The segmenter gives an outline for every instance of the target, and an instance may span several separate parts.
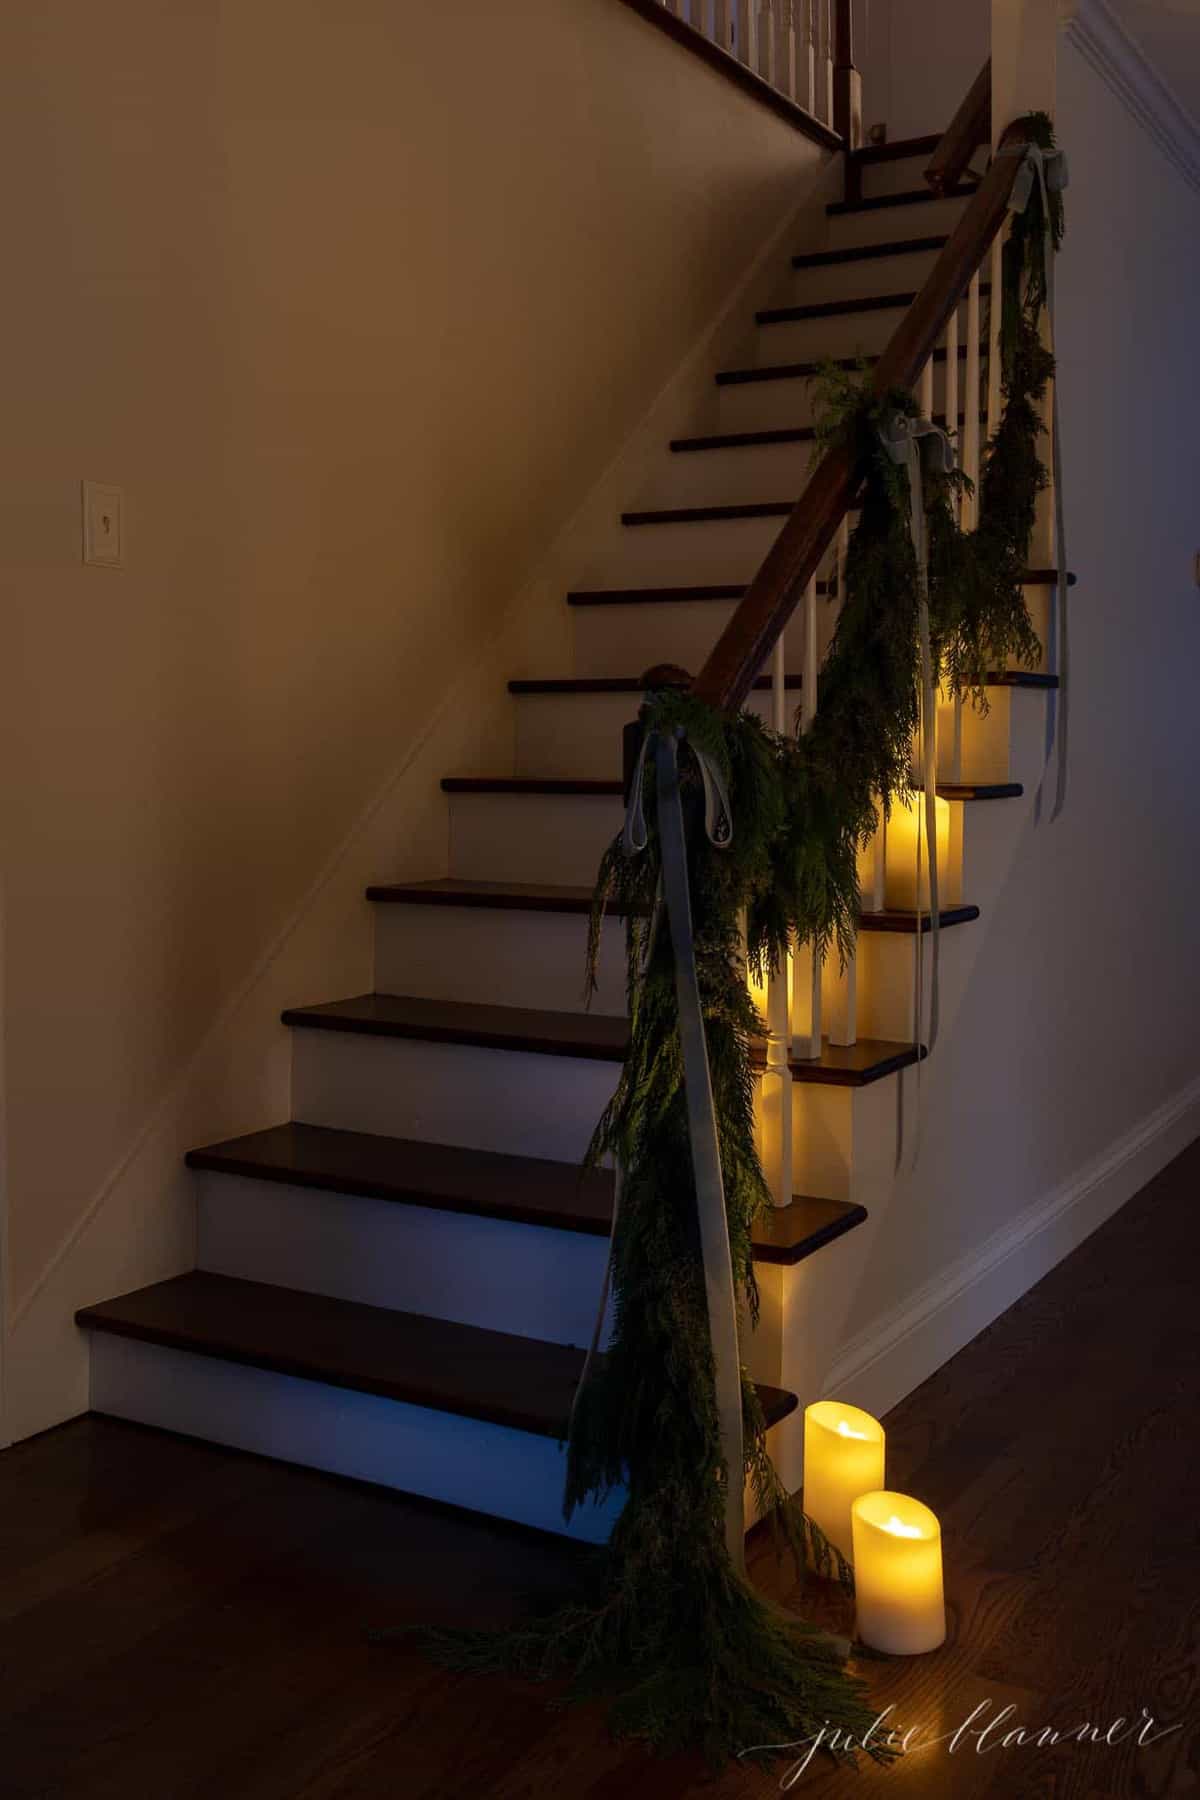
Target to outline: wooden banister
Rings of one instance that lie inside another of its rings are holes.
[[[943,136],[931,162],[925,172],[925,180],[937,194],[944,194],[960,181],[976,148],[991,139],[991,97],[992,85],[991,62],[989,58]]]
[[[862,480],[862,470],[848,441],[834,443],[817,464],[795,509],[692,686],[697,696],[721,710],[740,707],[790,618],[809,580],[815,575]],[[873,383],[875,393],[912,388],[935,349],[939,337],[958,306],[1006,218],[1008,200],[1021,162],[1015,155],[996,156],[930,274],[875,367]],[[1004,134],[1001,145],[1028,142],[1028,125],[1018,120]]]

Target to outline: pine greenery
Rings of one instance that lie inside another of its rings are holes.
[[[724,1546],[725,1483],[745,1478],[796,1554],[832,1572],[835,1555],[782,1489],[766,1448],[764,1422],[752,1381],[743,1377],[745,1470],[723,1467],[691,1162],[669,923],[656,909],[660,872],[653,757],[643,776],[648,848],[631,859],[617,839],[603,857],[593,903],[589,965],[594,975],[602,918],[612,909],[625,917],[631,1042],[617,1090],[596,1130],[588,1161],[615,1160],[624,1174],[611,1268],[614,1304],[611,1345],[580,1393],[569,1444],[566,1513],[624,1486],[628,1496],[608,1547],[597,1555],[594,1594],[509,1636],[446,1632],[425,1642],[455,1666],[570,1676],[573,1694],[609,1696],[613,1729],[665,1750],[698,1745],[716,1760],[763,1745],[794,1743],[827,1726],[860,1738],[874,1718],[865,1688],[830,1639],[764,1600],[733,1569]],[[884,450],[878,432],[890,412],[916,413],[909,394],[872,395],[864,375],[829,369],[822,379],[823,437],[850,434],[864,474],[860,519],[849,541],[836,628],[819,679],[819,710],[804,736],[771,733],[754,714],[721,715],[677,689],[649,695],[642,716],[647,729],[678,734],[697,960],[718,1125],[734,1276],[751,1321],[758,1315],[751,1228],[772,1204],[754,1140],[755,1041],[763,1030],[744,976],[777,970],[792,940],[847,957],[853,946],[859,907],[857,854],[876,828],[878,806],[909,798],[912,742],[919,709],[918,573],[911,539],[907,474]],[[1022,590],[1038,495],[1047,478],[1039,455],[1039,404],[1054,368],[1038,329],[1046,290],[1039,195],[1006,246],[1002,348],[1003,419],[984,456],[978,529],[966,535],[957,523],[964,476],[925,473],[931,633],[943,684],[982,708],[986,671],[1039,653]],[[706,751],[726,775],[734,827],[732,849],[714,850],[703,833],[701,780],[687,745]],[[1051,148],[1048,121],[1036,122],[1040,140]]]

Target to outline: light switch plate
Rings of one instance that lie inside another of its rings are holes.
[[[83,529],[83,559],[86,564],[118,568],[123,566],[123,492],[119,487],[85,480],[82,485]]]

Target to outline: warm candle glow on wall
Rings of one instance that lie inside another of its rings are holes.
[[[807,1407],[805,1414],[803,1506],[806,1513],[848,1560],[852,1560],[851,1506],[858,1495],[879,1488],[884,1479],[885,1434],[878,1420],[862,1410],[833,1401],[820,1401]]]
[[[917,1500],[883,1489],[860,1495],[853,1503],[853,1548],[858,1636],[868,1647],[896,1655],[920,1654],[937,1648],[946,1638],[940,1526],[935,1514]]]
[[[928,857],[924,841],[924,795],[917,793],[907,806],[896,800],[893,805],[887,828],[886,860],[886,898],[888,907],[909,911],[930,906]],[[939,885],[940,896],[943,903],[950,892],[951,804],[940,797],[935,800]],[[920,852],[921,873],[919,902],[917,881],[918,831],[921,839]]]

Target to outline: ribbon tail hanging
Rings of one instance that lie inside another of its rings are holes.
[[[659,734],[655,745],[659,826],[666,907],[672,942],[691,1151],[697,1204],[703,1270],[714,1365],[717,1408],[722,1455],[726,1471],[725,1532],[727,1550],[736,1572],[745,1573],[743,1405],[736,1301],[719,1144],[693,938],[683,816],[679,784],[677,739]]]
[[[1051,823],[1064,809],[1068,785],[1069,711],[1069,633],[1068,616],[1069,564],[1067,556],[1059,386],[1057,368],[1052,379],[1051,431],[1056,580],[1050,638],[1051,673],[1058,677],[1059,688],[1049,696],[1046,760],[1057,750],[1056,783]],[[1005,147],[999,154],[1018,155],[1023,161],[1009,197],[1009,211],[1024,212],[1036,185],[1041,200],[1049,351],[1056,355],[1055,251],[1049,194],[1065,190],[1069,179],[1067,156],[1061,149],[1047,154],[1038,144],[1029,143]]]

